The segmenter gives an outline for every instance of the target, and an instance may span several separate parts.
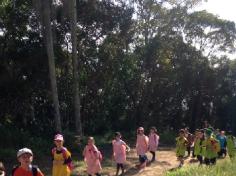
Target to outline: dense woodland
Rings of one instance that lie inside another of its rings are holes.
[[[185,126],[195,129],[201,125],[204,120],[208,120],[211,124],[218,128],[236,130],[236,61],[228,54],[234,54],[235,48],[236,32],[235,23],[222,19],[205,11],[195,11],[194,9],[202,0],[76,0],[0,0],[0,122],[1,140],[5,137],[15,137],[8,132],[15,134],[26,132],[35,136],[50,136],[56,131],[68,132],[80,135],[96,134],[100,135],[113,131],[135,132],[136,127],[140,125],[147,127],[155,125],[160,132],[175,130]]]

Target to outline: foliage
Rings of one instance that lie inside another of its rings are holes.
[[[213,125],[223,129],[232,129],[236,132],[235,114],[236,66],[235,61],[228,58],[226,54],[234,52],[236,35],[235,24],[229,21],[220,19],[216,16],[205,11],[196,12],[192,9],[199,1],[155,1],[126,1],[118,0],[114,2],[109,0],[91,1],[77,0],[77,44],[79,79],[79,91],[83,134],[101,135],[119,130],[134,137],[136,128],[141,125],[147,127],[155,125],[159,131],[175,131],[184,126],[190,126],[192,130],[201,126],[203,121],[207,120]],[[54,111],[49,79],[49,74],[47,57],[40,19],[31,1],[19,0],[17,1],[4,1],[0,7],[0,128],[15,128],[19,131],[38,136],[53,136],[55,129]],[[51,17],[55,55],[56,70],[62,127],[64,132],[70,134],[71,140],[75,134],[73,99],[73,80],[70,26],[67,11],[68,5],[65,0],[63,3],[51,3]]]

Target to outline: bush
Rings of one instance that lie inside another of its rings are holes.
[[[160,133],[160,144],[163,145],[171,146],[175,145],[175,140],[177,133],[176,133],[173,131],[165,131],[162,133]]]

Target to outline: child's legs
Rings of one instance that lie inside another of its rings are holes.
[[[116,175],[118,175],[120,169],[120,165],[121,164],[117,163],[116,170]]]
[[[224,148],[222,154],[223,152],[224,156],[225,158],[227,154],[227,152],[226,148]]]
[[[223,153],[223,149],[222,148],[218,154],[219,157],[222,157]]]
[[[206,165],[210,165],[210,159],[206,158],[205,159],[205,163]]]
[[[97,176],[101,176],[102,175],[98,173],[94,174]]]
[[[120,168],[122,171],[123,174],[124,172],[124,167],[123,163],[117,163],[117,166],[116,175],[118,175]]]
[[[141,168],[145,168],[147,163],[147,156],[146,155],[140,156],[142,155],[139,155],[140,167]]]
[[[178,156],[178,160],[180,161],[180,165],[181,167],[184,163],[184,157],[182,156]]]
[[[195,158],[195,154],[193,149],[192,156],[194,158]]]
[[[190,157],[191,150],[191,146],[187,146],[188,157],[189,155]]]
[[[197,158],[201,165],[203,162],[203,157],[201,155],[197,155]]]
[[[213,165],[217,164],[216,163],[216,158],[212,158],[211,160],[210,158],[210,163]]]
[[[124,164],[122,163],[121,162],[120,167],[122,171],[122,175],[124,172]]]
[[[150,151],[150,152],[152,155],[152,160],[150,161],[155,161],[156,154],[155,151]]]

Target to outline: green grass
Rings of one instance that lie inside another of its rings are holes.
[[[215,165],[217,166],[209,166],[211,167],[205,166],[199,166],[195,164],[193,165],[185,166],[182,168],[175,171],[171,171],[167,172],[165,176],[235,176],[236,174],[236,165],[235,160],[231,162],[229,159],[225,159],[227,160],[221,160]]]

